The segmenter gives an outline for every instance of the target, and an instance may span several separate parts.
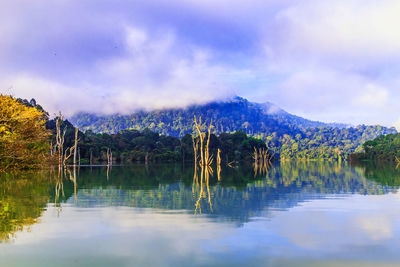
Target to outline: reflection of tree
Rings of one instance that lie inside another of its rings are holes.
[[[54,205],[57,209],[58,215],[62,210],[61,204],[56,202],[60,199],[60,196],[62,196],[62,198],[65,198],[64,190],[63,175],[61,168],[58,168],[58,174],[56,178],[55,185],[55,190]]]
[[[73,193],[77,202],[76,167],[72,171],[67,168],[62,171],[61,169],[55,170],[8,173],[4,173],[0,175],[0,242],[12,240],[15,236],[15,233],[29,228],[32,224],[38,222],[39,218],[49,202],[53,202],[59,213],[62,209],[61,202],[67,200]]]
[[[76,203],[77,199],[77,187],[76,168],[77,170],[76,166],[73,166],[73,170],[72,171],[68,168],[66,168],[66,172],[67,170],[69,180],[73,182],[74,188],[74,200]],[[107,167],[107,180],[108,178],[108,171],[109,173],[108,165]]]
[[[47,171],[40,172],[30,172],[7,174],[0,174],[0,242],[7,242],[13,240],[17,231],[21,231],[24,229],[28,229],[33,224],[37,222],[50,199],[49,192],[51,189],[51,179],[49,179],[51,173]]]
[[[390,163],[368,162],[363,162],[359,163],[353,164],[354,167],[359,168],[367,179],[375,181],[380,184],[385,186],[398,187],[400,186],[400,169],[396,166]]]
[[[195,210],[194,212],[196,215],[198,210],[200,215],[202,211],[201,208],[201,201],[202,199],[207,197],[208,195],[208,201],[211,213],[212,211],[212,205],[210,189],[209,181],[210,179],[210,174],[212,175],[213,171],[211,167],[209,166],[205,166],[207,167],[201,167],[200,186],[199,192],[197,200],[195,204]],[[195,197],[197,190],[198,186],[199,187],[197,175],[197,167],[195,167],[195,172],[194,177],[197,177],[194,180],[196,184],[193,185],[193,194]],[[204,188],[204,183],[206,184],[207,192],[207,194],[205,193]]]
[[[251,216],[267,215],[271,209],[284,210],[304,201],[322,197],[326,194],[355,193],[364,194],[383,194],[393,190],[392,186],[400,186],[400,171],[393,167],[373,166],[358,166],[352,167],[336,163],[294,162],[286,162],[270,167],[267,173],[254,177],[252,166],[242,166],[238,168],[222,168],[223,179],[213,176],[211,168],[194,167],[182,169],[181,165],[159,165],[151,166],[137,165],[126,167],[114,167],[108,181],[105,167],[93,168],[81,168],[78,178],[76,169],[66,169],[61,173],[48,171],[44,172],[16,174],[0,174],[0,241],[12,240],[15,233],[36,222],[50,201],[57,207],[61,207],[63,202],[69,201],[74,196],[75,205],[80,207],[105,206],[122,206],[176,210],[186,210],[191,213],[204,214],[223,220],[246,222]],[[217,174],[222,171],[217,169]]]
[[[353,193],[368,194],[380,194],[390,192],[390,188],[382,186],[365,178],[362,169],[334,163],[306,162],[285,162],[271,167],[266,174],[254,178],[251,166],[242,166],[238,168],[223,168],[223,178],[219,182],[217,176],[213,177],[209,169],[204,168],[202,175],[200,167],[187,168],[182,172],[182,168],[168,165],[149,166],[149,172],[142,171],[142,167],[138,166],[127,168],[116,168],[112,179],[107,182],[99,168],[98,174],[90,173],[84,169],[81,171],[80,184],[86,189],[81,189],[77,205],[85,206],[92,205],[115,205],[115,200],[118,199],[118,205],[123,205],[135,207],[192,211],[197,214],[206,214],[215,217],[238,221],[246,221],[252,216],[257,216],[261,212],[266,212],[270,209],[286,209],[308,199],[320,198],[327,194]]]
[[[268,170],[272,165],[273,154],[269,153],[268,147],[267,149],[263,148],[258,148],[254,147],[254,151],[253,155],[254,163],[253,162],[254,168],[254,177],[256,177],[259,175],[263,175],[267,174]]]

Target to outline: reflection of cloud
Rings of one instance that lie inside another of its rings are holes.
[[[397,203],[396,196],[392,194],[380,196],[351,196],[341,199],[318,200],[304,203],[302,206],[298,206],[285,213],[277,214],[274,219],[274,223],[277,227],[279,233],[288,238],[292,244],[300,249],[306,249],[311,252],[318,253],[327,253],[331,255],[341,255],[349,253],[350,257],[355,257],[375,247],[374,254],[378,254],[386,250],[397,250],[397,245],[393,244],[395,237],[400,233],[392,227],[398,222],[398,215],[400,212],[400,207],[393,203]]]
[[[67,236],[72,233],[80,237],[89,239],[94,236],[101,235],[108,235],[114,232],[123,233],[130,233],[139,231],[153,231],[159,234],[163,232],[164,238],[172,238],[178,232],[182,232],[193,233],[193,235],[183,235],[183,238],[209,238],[217,236],[223,236],[229,233],[235,226],[221,223],[211,224],[208,225],[208,231],[200,232],[208,222],[206,217],[194,216],[183,211],[176,210],[168,213],[164,210],[132,208],[122,207],[101,207],[92,209],[80,208],[76,208],[65,204],[58,218],[56,209],[49,206],[40,219],[40,223],[33,225],[29,232],[21,232],[15,242],[16,245],[20,245],[34,243],[38,243],[55,237],[62,238]],[[84,211],[86,216],[81,216]]]
[[[355,219],[354,222],[360,229],[364,231],[369,238],[373,240],[377,240],[388,239],[393,237],[393,232],[391,223],[390,218],[386,217],[381,214],[370,214],[367,216],[361,216]]]
[[[202,216],[194,216],[181,210],[169,211],[165,210],[122,207],[110,207],[78,208],[65,204],[59,218],[55,209],[51,207],[44,213],[39,224],[33,226],[30,233],[22,232],[15,241],[15,245],[7,248],[8,259],[0,258],[0,265],[8,260],[17,260],[33,258],[38,255],[45,255],[49,262],[62,258],[67,267],[73,259],[81,259],[85,264],[88,259],[104,263],[123,261],[125,266],[138,265],[193,265],[193,263],[203,265],[220,265],[224,263],[258,266],[267,263],[286,266],[284,262],[295,265],[304,259],[304,265],[308,266],[313,263],[317,265],[332,263],[330,259],[345,259],[343,263],[353,266],[361,260],[398,260],[398,242],[399,230],[393,226],[398,225],[400,210],[395,194],[388,194],[380,196],[370,196],[350,195],[338,198],[311,200],[288,210],[274,210],[270,216],[254,218],[240,227],[233,223],[221,222]],[[60,248],[64,249],[63,253],[59,254]],[[82,250],[86,257],[82,258]]]

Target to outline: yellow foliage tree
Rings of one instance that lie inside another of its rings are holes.
[[[0,95],[0,171],[11,169],[19,169],[34,168],[40,166],[48,159],[50,146],[48,140],[50,133],[45,127],[45,114],[33,107],[29,107],[20,103],[11,96],[4,95]]]

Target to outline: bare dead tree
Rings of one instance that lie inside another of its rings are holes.
[[[211,137],[212,121],[210,124],[208,128],[208,136],[206,144],[204,144],[204,140],[206,136],[206,133],[202,131],[203,125],[200,117],[198,123],[196,116],[194,116],[194,126],[197,131],[199,137],[200,143],[200,166],[209,166],[211,165],[213,161],[213,156],[209,154],[210,135]]]
[[[68,160],[73,154],[74,147],[69,148],[65,149],[63,162],[63,166],[64,168],[67,164],[66,163]]]
[[[258,151],[256,147],[254,147],[254,152],[253,157],[255,166],[256,165],[258,165],[258,160],[259,156],[258,155]]]
[[[107,164],[108,166],[112,165],[112,152],[110,148],[107,148],[107,156],[106,154],[107,158]]]
[[[218,148],[217,153],[217,166],[221,166],[221,160],[222,162],[221,157],[221,149]]]
[[[77,164],[76,165],[77,154],[77,150],[78,140],[79,142],[78,137],[78,133],[79,131],[77,127],[75,129],[75,136],[73,149],[74,153],[73,156],[74,154],[73,159],[73,165],[76,166]]]
[[[57,149],[59,168],[60,168],[64,166],[64,149],[63,147],[66,130],[65,128],[62,132],[61,129],[61,124],[63,120],[63,116],[60,111],[59,115],[56,120],[56,151]]]
[[[212,125],[212,120],[211,122],[208,129],[208,136],[206,145],[205,150],[205,166],[210,166],[212,164],[213,160],[213,155],[210,156],[209,149],[210,140]]]
[[[202,166],[204,166],[204,156],[203,151],[204,143],[205,133],[203,133],[201,129],[202,125],[201,117],[199,118],[199,122],[198,124],[197,120],[195,115],[194,118],[195,127],[197,130],[199,135],[200,143],[200,159],[201,157],[200,164]]]
[[[192,141],[194,152],[194,162],[196,167],[197,165],[198,157],[197,153],[198,153],[199,140],[197,137],[196,139],[193,133],[192,137]]]

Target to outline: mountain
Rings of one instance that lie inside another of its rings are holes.
[[[141,130],[148,128],[159,133],[171,136],[179,137],[192,132],[193,117],[201,118],[208,123],[212,120],[215,127],[216,133],[237,131],[235,130],[241,129],[250,135],[271,133],[276,132],[281,134],[290,133],[306,128],[313,127],[331,127],[344,128],[348,126],[344,124],[331,124],[309,120],[293,115],[289,113],[269,102],[263,103],[254,103],[240,97],[236,97],[231,100],[223,102],[214,102],[203,105],[194,105],[187,108],[182,108],[158,110],[147,112],[142,111],[127,115],[100,115],[85,113],[80,113],[70,118],[71,122],[83,130],[90,130],[94,132],[109,133],[116,133],[125,129],[134,129]]]
[[[170,136],[181,137],[193,131],[193,120],[194,116],[208,123],[212,121],[214,128],[214,133],[231,132],[242,130],[247,134],[262,139],[268,143],[266,144],[283,158],[296,158],[305,160],[316,159],[345,159],[349,154],[362,151],[362,144],[381,135],[397,133],[396,129],[379,126],[363,126],[351,127],[345,124],[327,123],[309,120],[289,113],[271,103],[254,103],[238,96],[228,101],[218,101],[202,105],[194,105],[187,108],[166,109],[146,112],[142,111],[127,115],[116,114],[112,115],[98,115],[86,113],[81,113],[69,118],[71,122],[82,130],[90,130],[96,133],[114,133],[127,129],[143,130],[147,128],[155,132]]]

